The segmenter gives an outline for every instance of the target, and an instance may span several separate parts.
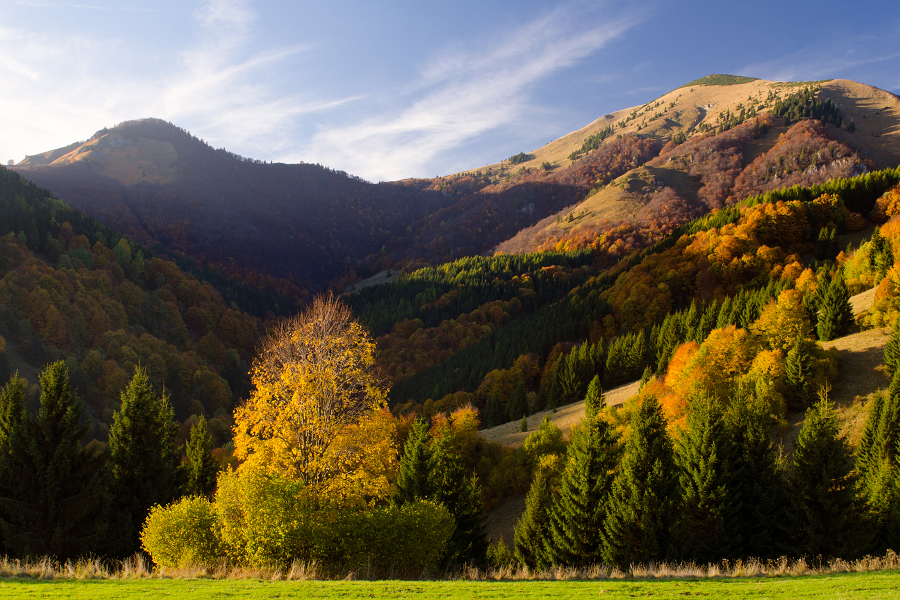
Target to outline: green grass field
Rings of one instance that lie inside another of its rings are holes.
[[[186,579],[76,580],[0,579],[0,598],[6,600],[42,598],[92,600],[132,598],[146,600],[159,598],[235,600],[273,598],[349,599],[415,598],[434,599],[461,598],[494,599],[550,599],[555,598],[580,599],[650,597],[661,599],[679,599],[694,597],[717,598],[765,598],[789,600],[807,598],[822,600],[843,599],[881,599],[900,598],[900,571],[792,577],[648,580],[539,581],[510,581],[494,582],[472,581],[285,581]]]

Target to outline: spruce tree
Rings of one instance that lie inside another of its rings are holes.
[[[506,421],[503,416],[503,411],[499,394],[496,390],[490,397],[486,404],[483,422],[484,428],[491,428],[499,425]]]
[[[885,347],[883,357],[884,366],[888,376],[893,378],[894,374],[900,369],[900,317],[898,317],[895,322],[891,335]]]
[[[731,297],[727,297],[723,302],[720,307],[716,322],[716,328],[723,328],[731,324],[732,302]]]
[[[180,458],[175,449],[175,437],[177,433],[173,410],[167,398],[154,393],[145,369],[139,367],[121,396],[121,408],[113,417],[109,438],[109,487],[111,507],[115,516],[111,523],[109,552],[116,555],[125,556],[135,553],[140,547],[139,533],[151,507],[157,504],[168,504],[180,494]]]
[[[680,480],[683,500],[683,517],[679,541],[682,559],[704,563],[741,556],[741,545],[738,533],[742,507],[739,495],[738,461],[730,430],[720,408],[707,398],[699,398],[692,401],[687,423],[688,428],[679,441],[676,456],[681,472]]]
[[[739,530],[736,535],[745,556],[772,558],[785,554],[787,531],[787,510],[788,501],[785,476],[780,454],[771,437],[771,419],[767,406],[761,402],[753,402],[740,396],[731,403],[727,416],[736,452],[736,462],[733,468],[738,485],[738,496],[741,507]]]
[[[524,418],[528,412],[527,398],[524,381],[520,380],[510,397],[507,407],[508,411],[508,420],[512,421]]]
[[[623,568],[632,563],[642,563],[670,559],[676,554],[674,534],[680,507],[680,489],[672,442],[666,430],[666,422],[657,399],[651,396],[644,399],[639,409],[632,418],[630,436],[626,443],[624,456],[613,484],[608,511],[603,530],[603,557],[605,561]]]
[[[401,504],[418,499],[427,499],[432,497],[433,493],[430,480],[431,458],[430,435],[426,424],[421,419],[417,419],[411,429],[406,441],[400,463],[400,467],[394,497],[396,503]]]
[[[549,509],[553,502],[553,496],[559,484],[560,472],[555,455],[542,458],[526,497],[526,509],[515,526],[514,535],[514,553],[519,562],[532,569],[546,569],[552,565],[552,559],[548,549],[548,543],[552,540],[549,528]]]
[[[49,365],[40,375],[40,407],[35,418],[25,418],[19,443],[7,450],[6,465],[9,480],[7,495],[0,500],[4,542],[9,553],[21,556],[52,556],[60,560],[73,559],[96,551],[105,529],[105,513],[103,472],[103,456],[85,448],[83,441],[87,433],[87,425],[79,425],[82,415],[82,402],[70,389],[65,363],[60,361]]]
[[[875,522],[875,537],[873,541],[875,552],[881,552],[888,548],[900,547],[900,451],[900,377],[900,373],[895,373],[887,393],[877,393],[871,402],[861,442],[857,451],[857,469],[860,475],[860,483]]]
[[[603,380],[608,385],[614,385],[625,381],[627,374],[627,361],[626,350],[624,347],[625,336],[620,336],[613,342],[608,351]]]
[[[806,411],[806,418],[794,451],[790,486],[793,505],[793,537],[796,553],[806,556],[821,556],[826,559],[838,557],[848,559],[855,557],[864,547],[864,507],[857,493],[857,482],[850,450],[845,437],[839,435],[839,430],[832,405],[824,399]]]
[[[605,400],[599,377],[595,375],[589,384],[585,398],[585,411],[586,417],[590,419],[599,416],[605,404]]]
[[[584,565],[598,563],[601,559],[602,539],[601,532],[606,518],[608,501],[618,459],[617,439],[612,428],[600,415],[590,418],[585,418],[569,446],[566,465],[557,494],[550,509],[549,529],[552,539],[549,548],[553,564],[572,565]]]
[[[829,341],[846,333],[853,321],[852,309],[849,301],[850,296],[840,268],[836,275],[832,277],[825,290],[818,305],[819,310],[817,328],[817,333],[820,340]]]
[[[793,345],[788,352],[785,359],[785,372],[788,391],[789,406],[794,409],[805,407],[808,397],[810,358],[806,343],[802,336],[798,335]]]
[[[209,497],[215,489],[218,470],[218,465],[212,453],[212,441],[208,433],[207,423],[205,418],[201,415],[198,421],[191,429],[189,440],[185,443],[186,467],[187,473],[184,494]]]
[[[24,403],[26,382],[16,374],[8,382],[0,394],[0,498],[8,498],[13,490],[14,461],[15,452],[25,441],[26,412]],[[2,501],[0,501],[0,551],[3,547],[3,533],[2,522],[8,520],[3,509]]]
[[[475,474],[468,474],[460,456],[453,449],[448,435],[432,442],[431,454],[429,462],[429,484],[432,490],[431,498],[443,504],[455,519],[455,527],[448,544],[444,559],[445,565],[484,565],[488,543],[484,522],[486,517],[481,487]]]

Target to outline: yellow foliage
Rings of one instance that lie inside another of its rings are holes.
[[[390,486],[386,483],[396,471],[397,453],[393,443],[393,421],[382,410],[386,405],[387,389],[375,366],[375,346],[365,329],[354,319],[346,306],[329,297],[316,299],[308,311],[283,323],[264,343],[259,357],[254,363],[251,376],[255,388],[246,404],[235,411],[234,444],[237,457],[245,460],[255,455],[270,471],[300,482],[338,504],[353,504],[386,497]]]
[[[770,300],[763,310],[758,320],[751,325],[751,331],[764,339],[771,349],[785,351],[792,346],[798,335],[805,339],[812,337],[812,329],[803,306],[803,294],[795,289],[782,291],[777,300]]]

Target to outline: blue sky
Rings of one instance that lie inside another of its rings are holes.
[[[713,73],[739,74],[777,80],[852,79],[900,94],[900,4],[895,0],[852,3],[762,0],[752,3],[660,0],[649,2],[495,0],[491,2],[353,1],[254,2],[247,0],[156,0],[152,2],[0,0],[0,159],[3,163],[90,137],[97,130],[130,119],[154,116],[173,122],[212,144],[253,158],[283,162],[317,162],[376,181],[450,173],[501,160],[520,151],[530,151],[611,111],[645,103],[691,80]]]

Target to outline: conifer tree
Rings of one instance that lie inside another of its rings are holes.
[[[880,552],[888,548],[900,547],[900,373],[895,373],[887,393],[877,393],[871,402],[861,442],[857,451],[857,469],[860,475],[860,483],[875,522],[875,551]]]
[[[484,418],[483,420],[484,428],[491,428],[501,424],[505,421],[501,404],[499,393],[495,391],[490,397],[486,404]]]
[[[575,564],[584,565],[600,562],[603,539],[601,535],[607,512],[608,499],[618,461],[617,440],[612,428],[601,416],[594,416],[583,420],[569,447],[566,465],[557,494],[550,509],[549,530],[553,539],[549,547],[553,564],[571,565]]]
[[[442,503],[454,518],[455,526],[445,554],[446,565],[480,564],[484,562],[488,544],[484,526],[484,505],[480,486],[475,475],[467,473],[460,457],[452,448],[452,439],[448,436],[433,440],[424,421],[418,420],[414,423],[404,448],[396,490],[393,499],[398,505],[418,499],[432,500]]]
[[[788,352],[785,359],[785,372],[788,389],[789,400],[792,407],[805,407],[808,395],[808,378],[810,367],[810,360],[806,342],[799,334],[793,345]]]
[[[786,525],[788,500],[785,477],[779,454],[772,439],[770,431],[771,421],[767,407],[761,402],[739,396],[732,402],[727,416],[736,452],[736,462],[733,468],[738,487],[738,497],[741,508],[737,538],[745,556],[772,558],[785,554]]]
[[[893,378],[894,374],[900,369],[900,318],[897,318],[890,337],[885,347],[883,357],[884,366],[888,376]]]
[[[187,473],[184,494],[209,497],[215,489],[218,466],[212,453],[212,441],[208,433],[207,423],[205,418],[201,415],[198,421],[191,429],[189,440],[185,443],[186,467]]]
[[[806,411],[806,418],[794,451],[791,479],[791,488],[795,552],[801,555],[851,559],[864,549],[864,507],[857,493],[857,483],[850,450],[846,438],[840,435],[833,407],[827,400],[822,400]]]
[[[672,442],[666,430],[666,423],[657,399],[651,396],[644,399],[638,411],[634,414],[631,424],[632,431],[626,443],[624,456],[613,484],[608,511],[603,530],[603,557],[606,562],[622,567],[632,563],[644,563],[672,558],[675,552],[674,533],[680,508],[680,489]]]
[[[713,562],[726,558],[732,558],[742,554],[738,533],[741,507],[737,466],[737,455],[730,432],[723,414],[716,404],[706,398],[699,398],[692,401],[687,423],[688,428],[679,441],[676,456],[681,472],[680,480],[683,500],[683,517],[679,541],[682,559],[701,562]]]
[[[514,553],[519,562],[532,569],[546,569],[552,565],[552,559],[548,549],[548,543],[552,540],[549,528],[549,509],[553,502],[553,495],[559,484],[560,476],[560,459],[555,455],[543,456],[526,497],[526,509],[515,526],[514,535]]]
[[[402,504],[419,499],[431,498],[433,494],[430,480],[431,458],[430,436],[427,425],[421,419],[417,419],[414,423],[407,438],[400,462],[400,467],[394,497],[395,503]]]
[[[722,328],[733,323],[731,322],[732,306],[733,306],[731,297],[726,297],[720,307],[716,322],[716,328]]]
[[[21,556],[52,556],[60,560],[73,559],[96,551],[105,529],[104,485],[102,477],[103,457],[85,448],[83,441],[87,433],[87,425],[79,426],[82,410],[81,400],[70,390],[65,362],[50,364],[40,375],[40,407],[35,417],[24,419],[21,442],[10,448],[6,464],[10,476],[7,494],[0,501],[4,542],[9,553]]]
[[[25,399],[25,390],[26,382],[15,374],[8,382],[0,394],[0,498],[8,498],[13,490],[14,460],[16,450],[25,443],[25,426],[26,422]],[[5,519],[2,501],[0,501],[0,549],[3,549],[3,532],[2,523]]]
[[[828,341],[846,333],[853,321],[852,309],[849,301],[850,295],[843,277],[842,271],[839,269],[836,275],[832,277],[818,305],[819,311],[817,327],[817,333],[820,340]]]
[[[109,437],[109,474],[111,507],[115,517],[111,523],[110,550],[113,554],[124,556],[132,554],[140,548],[139,533],[152,505],[170,503],[180,492],[180,456],[176,453],[174,441],[177,431],[174,419],[174,412],[167,398],[154,393],[145,369],[139,367],[121,396],[121,409],[114,414]]]
[[[599,377],[595,375],[589,384],[585,399],[585,413],[587,418],[591,419],[600,415],[602,410],[605,405],[605,399]]]
[[[608,351],[603,380],[608,385],[613,385],[625,381],[627,365],[627,359],[624,346],[625,336],[620,336],[613,342]]]
[[[526,416],[528,412],[527,398],[524,381],[520,380],[510,397],[508,404],[508,421],[518,420]]]
[[[429,484],[432,489],[431,498],[443,504],[454,518],[455,527],[448,544],[444,560],[446,565],[482,565],[485,560],[488,543],[485,527],[485,511],[481,487],[475,474],[467,474],[461,458],[452,448],[449,436],[432,441],[431,455],[429,462]]]

